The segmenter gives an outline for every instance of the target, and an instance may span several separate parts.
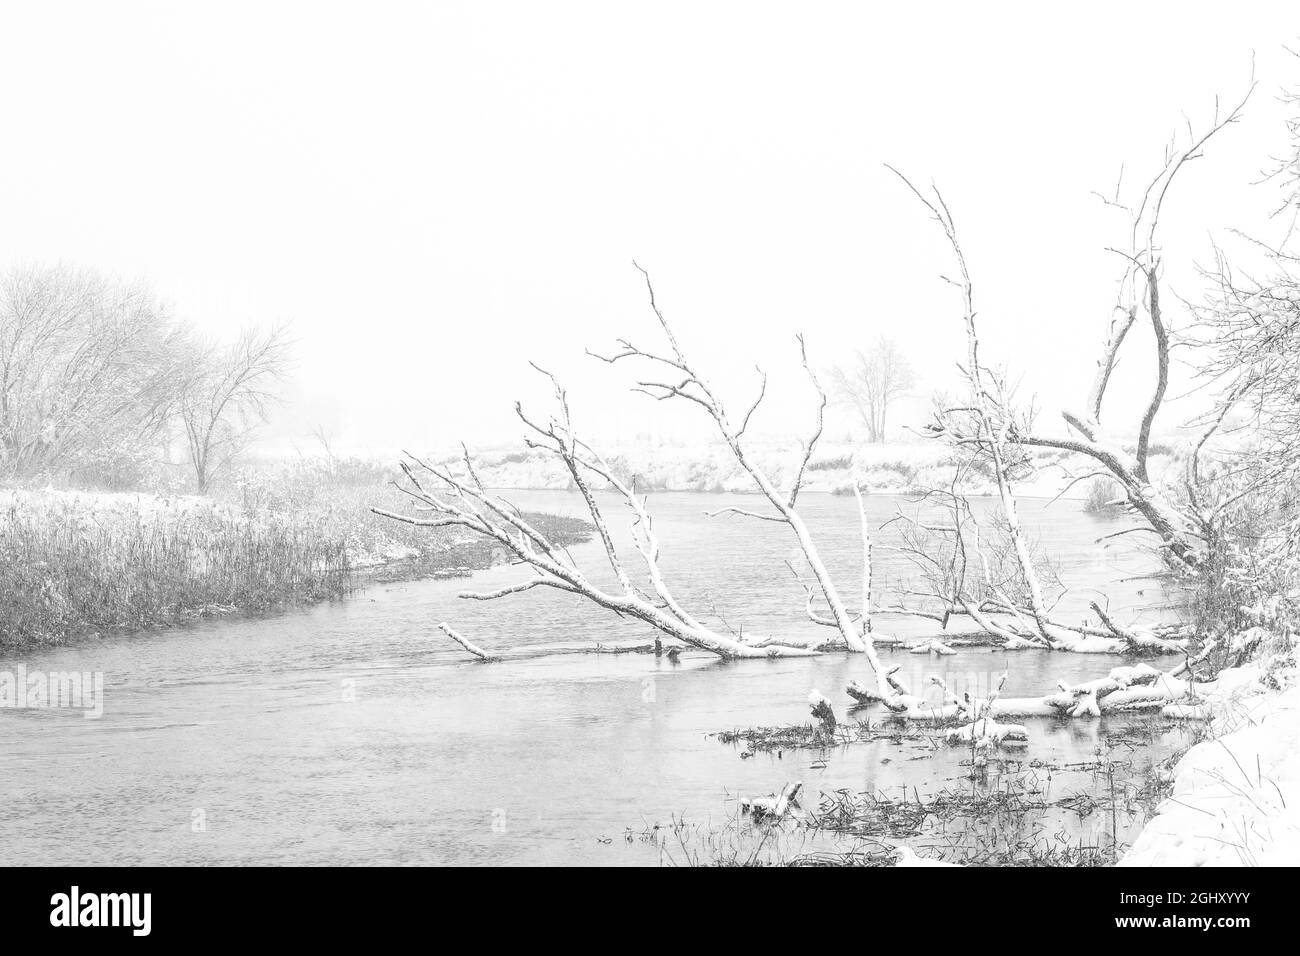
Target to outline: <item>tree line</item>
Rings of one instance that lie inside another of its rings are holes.
[[[198,492],[205,493],[247,445],[273,403],[291,364],[292,345],[286,325],[244,328],[233,341],[224,342],[205,335],[178,317],[143,283],[116,281],[93,271],[60,265],[15,267],[0,277],[0,481],[65,481],[114,488],[134,487],[153,464],[180,451]]]

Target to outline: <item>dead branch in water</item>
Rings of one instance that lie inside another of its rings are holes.
[[[490,655],[464,637],[446,623],[442,622],[438,626],[446,635],[472,655],[482,661],[493,661],[499,659]]]
[[[870,617],[867,609],[855,616],[844,603],[806,525],[796,506],[809,462],[824,429],[824,414],[829,399],[808,359],[806,343],[802,335],[796,336],[801,363],[817,398],[815,418],[788,489],[782,491],[750,455],[743,438],[753,415],[766,397],[766,376],[762,374],[757,396],[745,411],[738,425],[732,423],[724,403],[688,358],[660,307],[648,272],[637,265],[644,277],[650,305],[668,346],[663,352],[638,347],[629,340],[619,339],[616,352],[606,355],[589,353],[611,365],[628,361],[639,362],[651,369],[633,389],[658,401],[680,399],[705,410],[738,465],[749,475],[755,486],[772,508],[772,512],[758,512],[751,509],[727,508],[717,512],[785,523],[792,530],[829,612],[829,618],[847,649],[864,654],[882,687],[881,669],[870,635]],[[812,614],[810,601],[809,616],[817,623],[824,623]]]
[[[575,562],[506,500],[484,488],[466,448],[459,470],[409,454],[401,466],[407,482],[398,486],[415,502],[414,515],[373,508],[377,514],[422,527],[460,526],[497,541],[535,574],[531,579],[484,592],[466,590],[460,597],[485,602],[544,587],[580,596],[620,616],[640,620],[674,641],[732,659],[808,655],[831,643],[830,638],[804,643],[751,634],[725,635],[705,625],[679,602],[660,570],[661,547],[647,501],[574,427],[566,390],[554,375],[534,365],[552,384],[556,410],[545,419],[532,416],[518,403],[515,412],[528,429],[527,446],[553,454],[564,466],[585,504],[617,584],[616,591],[596,585]],[[761,486],[766,488],[780,519],[793,528],[833,611],[841,639],[851,649],[865,652],[877,671],[875,652],[839,599],[805,526],[794,508],[803,469],[789,494],[779,494],[760,470],[747,466]],[[686,374],[686,379],[675,385],[653,381],[641,382],[638,391],[664,392],[656,397],[683,396],[709,409],[740,462],[747,464],[740,438],[763,393],[750,407],[740,428],[732,428],[720,403],[687,362],[671,330],[658,309],[647,277],[653,307],[673,352],[656,360]],[[630,536],[644,569],[634,575],[617,551],[608,520],[594,495],[593,481],[616,492],[631,513]],[[624,342],[624,351],[606,361],[632,355],[654,357]],[[804,465],[821,431],[820,409],[816,428],[805,449]],[[801,347],[804,366],[816,383]]]
[[[637,266],[644,277],[650,305],[667,345],[663,351],[646,350],[620,339],[615,354],[597,357],[610,365],[634,358],[650,364],[652,371],[637,380],[634,390],[659,400],[681,399],[706,410],[738,464],[748,473],[773,510],[769,513],[732,507],[715,512],[784,523],[792,530],[828,611],[824,616],[814,609],[814,590],[808,589],[808,618],[835,630],[835,635],[804,641],[743,633],[728,636],[705,625],[679,602],[660,570],[660,549],[647,499],[575,430],[566,390],[554,375],[534,365],[552,384],[556,410],[547,418],[534,417],[517,404],[515,412],[528,429],[527,447],[547,451],[563,464],[575,489],[582,495],[618,588],[600,588],[516,508],[484,487],[466,449],[458,469],[411,456],[401,465],[407,482],[400,487],[415,501],[415,515],[374,509],[379,514],[422,527],[461,526],[497,541],[535,573],[533,578],[485,592],[465,591],[461,598],[489,601],[543,587],[576,594],[620,616],[640,620],[675,641],[729,658],[806,655],[837,646],[865,655],[883,692],[888,692],[870,632],[871,542],[861,488],[857,490],[863,538],[862,610],[855,614],[845,605],[796,506],[806,471],[823,429],[827,397],[812,368],[802,336],[797,337],[800,361],[817,397],[815,421],[803,447],[790,488],[782,489],[753,461],[744,442],[745,431],[766,395],[766,376],[762,376],[757,396],[747,407],[738,425],[733,424],[720,398],[687,357],[658,304],[649,275]],[[608,521],[593,493],[596,486],[616,492],[631,513],[629,532],[643,569],[634,575],[618,554]]]

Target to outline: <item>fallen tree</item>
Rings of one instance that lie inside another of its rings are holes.
[[[814,610],[815,594],[809,589],[807,616],[835,633],[811,640],[786,639],[744,632],[725,634],[707,626],[677,600],[659,567],[660,545],[646,498],[574,429],[567,393],[556,377],[534,365],[552,384],[556,409],[546,420],[530,416],[518,402],[515,411],[528,430],[527,447],[547,451],[562,463],[586,506],[615,579],[617,590],[598,585],[505,498],[486,489],[466,447],[458,464],[429,462],[411,454],[401,465],[406,481],[397,486],[416,502],[414,515],[373,508],[377,514],[421,527],[459,526],[493,539],[535,574],[530,579],[487,592],[462,591],[464,599],[493,600],[541,587],[578,595],[616,614],[644,622],[673,641],[729,658],[803,657],[831,648],[864,654],[883,691],[888,691],[874,646],[870,623],[871,539],[860,489],[858,499],[864,543],[861,612],[854,614],[842,600],[797,506],[804,475],[822,431],[827,398],[809,364],[802,336],[798,338],[801,362],[818,396],[815,426],[805,443],[792,486],[783,490],[748,456],[743,435],[766,393],[766,377],[738,425],[732,422],[721,400],[688,360],[657,303],[648,274],[644,271],[650,304],[669,347],[662,354],[641,349],[622,339],[617,354],[597,357],[610,364],[639,358],[672,377],[654,376],[637,382],[636,390],[659,400],[676,398],[694,403],[709,414],[730,451],[773,508],[770,514],[732,507],[718,512],[783,523],[793,532],[829,615]],[[614,491],[631,512],[630,537],[644,572],[633,576],[618,553],[608,521],[594,494],[593,484]],[[446,625],[443,631],[481,660],[490,657]]]
[[[764,640],[759,648],[746,642],[743,635],[726,635],[704,625],[678,602],[659,568],[660,545],[644,500],[614,475],[605,459],[574,435],[567,398],[562,387],[553,379],[560,414],[543,423],[534,422],[518,407],[518,414],[533,432],[529,447],[548,449],[563,461],[585,502],[617,583],[617,591],[595,584],[565,550],[557,547],[505,498],[486,489],[478,479],[468,450],[464,452],[462,474],[411,455],[401,466],[407,482],[398,486],[416,501],[416,515],[373,509],[378,514],[421,527],[463,527],[492,539],[534,572],[528,580],[489,591],[462,591],[459,597],[471,600],[495,600],[541,587],[578,595],[618,615],[640,620],[675,641],[729,658],[771,657],[812,654],[815,650]],[[632,513],[631,538],[645,568],[644,581],[635,581],[617,551],[609,524],[593,493],[588,479],[595,475],[619,492]],[[481,659],[484,655],[448,627],[443,630]]]
[[[796,505],[810,461],[823,431],[827,396],[809,362],[803,335],[797,336],[801,362],[818,398],[814,425],[809,438],[802,443],[802,453],[789,489],[781,489],[748,453],[744,438],[750,422],[766,396],[766,375],[760,371],[760,383],[757,395],[736,424],[732,421],[723,402],[691,363],[659,306],[649,274],[637,264],[644,277],[650,305],[666,340],[667,350],[658,352],[640,348],[627,339],[617,341],[618,350],[610,355],[588,353],[610,364],[637,360],[651,368],[653,377],[638,381],[635,390],[659,401],[679,400],[691,403],[706,412],[738,465],[749,475],[759,493],[765,498],[773,510],[766,512],[730,507],[711,512],[709,516],[730,515],[786,524],[794,535],[829,612],[829,617],[815,613],[810,598],[807,615],[815,623],[835,628],[840,642],[851,651],[865,654],[875,674],[882,673],[870,633],[870,538],[860,489],[856,489],[864,540],[863,605],[861,613],[855,616],[845,604]]]
[[[929,682],[941,688],[940,703],[913,695],[897,674],[897,666],[885,672],[892,694],[882,695],[856,681],[849,681],[845,692],[859,704],[882,704],[895,718],[942,724],[955,724],[945,735],[950,742],[968,744],[979,742],[999,744],[1006,740],[1026,740],[1028,732],[1022,725],[1000,723],[999,718],[1027,718],[1034,717],[1077,718],[1098,717],[1107,713],[1157,712],[1172,718],[1195,719],[1204,714],[1198,706],[1194,668],[1209,657],[1219,643],[1213,641],[1167,673],[1142,662],[1111,669],[1106,676],[1075,685],[1060,680],[1055,691],[1041,697],[1005,698],[1000,695],[1008,675],[1005,671],[992,692],[984,698],[953,694],[940,678],[931,677]]]
[[[807,618],[829,633],[812,639],[712,628],[681,604],[666,581],[659,564],[660,545],[645,496],[574,430],[565,389],[551,376],[557,408],[547,419],[533,418],[516,404],[531,449],[545,450],[560,460],[586,505],[616,582],[600,585],[501,496],[485,489],[467,449],[459,463],[434,463],[412,456],[402,465],[416,514],[377,513],[422,527],[460,526],[495,540],[534,577],[490,592],[463,592],[466,599],[493,600],[541,587],[577,595],[621,617],[642,621],[659,633],[655,646],[692,647],[728,658],[804,656],[835,649],[864,655],[875,679],[867,693],[901,711],[932,708],[900,689],[880,664],[872,624],[873,612],[919,614],[945,624],[953,614],[964,614],[1007,649],[1036,647],[1077,652],[1178,652],[1185,648],[1174,636],[1122,626],[1094,603],[1099,624],[1071,624],[1055,618],[1041,568],[1017,512],[1015,484],[1031,465],[1026,448],[1037,446],[1079,452],[1099,463],[1124,490],[1128,504],[1157,536],[1169,563],[1193,574],[1201,560],[1195,520],[1168,502],[1147,475],[1152,423],[1165,400],[1171,343],[1160,303],[1161,264],[1157,231],[1164,200],[1179,173],[1218,131],[1237,120],[1246,99],[1183,150],[1171,152],[1134,211],[1118,316],[1112,321],[1084,411],[1064,411],[1069,437],[1046,436],[1034,430],[1032,415],[1015,407],[1004,378],[992,372],[981,356],[973,284],[951,211],[937,189],[926,195],[899,174],[939,223],[957,261],[966,337],[966,400],[938,408],[930,431],[990,465],[1001,507],[997,554],[956,485],[938,494],[951,514],[942,526],[905,516],[913,540],[904,547],[931,578],[928,596],[939,608],[872,607],[871,536],[860,486],[855,485],[863,537],[862,596],[856,612],[842,597],[798,508],[800,492],[824,426],[827,396],[810,364],[804,339],[797,336],[800,360],[817,398],[815,418],[788,487],[781,487],[750,453],[745,436],[767,393],[767,379],[760,369],[757,395],[734,420],[720,397],[684,351],[658,303],[650,276],[639,266],[664,345],[644,349],[623,338],[612,354],[589,353],[609,365],[637,363],[650,370],[636,379],[635,390],[657,401],[687,402],[706,413],[730,454],[766,504],[761,508],[727,507],[711,513],[776,523],[790,528],[814,582],[805,586]],[[1103,400],[1122,345],[1141,312],[1150,320],[1157,346],[1154,394],[1140,414],[1137,445],[1130,454],[1100,427]],[[611,489],[630,511],[630,539],[644,569],[634,573],[625,564],[592,488]],[[1071,710],[1087,713],[1121,701],[1126,688],[1097,687],[1077,693],[1063,688]],[[947,655],[953,648],[933,638],[907,648],[917,653]],[[938,550],[919,539],[922,534],[947,539]],[[472,654],[479,649],[447,627],[447,632]]]

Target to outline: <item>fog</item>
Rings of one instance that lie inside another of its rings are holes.
[[[339,449],[385,455],[402,446],[505,442],[519,433],[512,402],[546,400],[530,358],[563,376],[588,434],[670,436],[704,430],[689,412],[627,394],[628,374],[583,355],[623,335],[649,343],[656,332],[634,259],[647,268],[682,338],[740,405],[752,397],[758,362],[789,401],[771,403],[759,428],[784,432],[806,423],[812,400],[792,340],[802,330],[815,364],[826,366],[885,332],[897,338],[920,374],[915,406],[949,382],[964,347],[959,296],[938,277],[953,266],[937,227],[883,163],[940,186],[956,217],[974,276],[987,358],[1007,365],[1048,412],[1076,401],[1089,378],[1123,264],[1105,247],[1124,245],[1125,219],[1091,192],[1113,195],[1121,169],[1130,199],[1159,171],[1168,137],[1211,122],[1217,96],[1235,103],[1255,75],[1261,84],[1243,119],[1179,180],[1161,227],[1169,261],[1210,261],[1212,237],[1227,241],[1231,227],[1267,235],[1277,194],[1259,186],[1260,157],[1281,149],[1284,134],[1275,89],[1300,80],[1300,63],[1282,47],[1300,32],[1292,5],[1244,3],[1222,18],[1210,4],[1095,4],[1056,13],[1040,5],[779,5],[756,4],[6,4],[0,26],[4,148],[0,150],[0,266],[60,260],[150,282],[181,316],[224,336],[251,322],[291,321],[298,344],[293,386],[262,444],[269,451],[305,446],[318,425]],[[1130,361],[1117,372],[1111,408],[1148,395],[1150,374]],[[1170,272],[1174,292],[1199,297],[1194,271]]]

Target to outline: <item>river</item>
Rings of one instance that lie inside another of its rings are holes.
[[[679,820],[718,825],[736,817],[736,794],[765,793],[800,778],[810,795],[842,789],[925,794],[968,783],[961,748],[936,747],[929,739],[878,740],[833,750],[754,753],[711,736],[731,728],[806,722],[811,688],[829,695],[842,718],[850,702],[842,690],[849,678],[869,679],[866,662],[854,655],[725,663],[704,656],[568,655],[484,664],[472,661],[434,628],[444,619],[489,651],[558,642],[598,642],[648,636],[644,628],[574,598],[542,589],[485,603],[456,600],[466,581],[442,580],[371,586],[344,600],[265,617],[234,617],[0,659],[0,669],[102,671],[105,707],[99,720],[61,709],[0,710],[0,864],[640,864],[684,861],[688,852],[642,838],[645,831]],[[786,528],[742,518],[705,518],[702,512],[728,504],[755,508],[752,497],[660,493],[651,497],[667,577],[685,606],[759,633],[808,633],[801,590],[784,561],[798,558]],[[1057,612],[1068,620],[1103,592],[1121,620],[1160,620],[1167,601],[1149,579],[1154,560],[1128,535],[1105,548],[1095,540],[1124,524],[1081,512],[1078,502],[1023,501],[1022,519],[1072,587]],[[1116,657],[967,649],[947,659],[883,651],[918,687],[928,673],[943,673],[954,687],[983,688],[1007,667],[1009,697],[1046,693],[1057,681],[1102,676]],[[857,594],[861,545],[854,499],[809,493],[800,506],[846,596]],[[1050,765],[1087,759],[1121,724],[1103,721],[1034,721],[1026,758]],[[877,533],[875,573],[884,588],[909,580],[910,566],[887,547],[898,538],[896,524]],[[581,515],[581,499],[565,492],[518,492],[510,497],[523,508]],[[1095,815],[1066,825],[1078,840],[1106,840],[1115,821]],[[881,617],[876,629],[905,635],[934,634],[934,622]],[[524,569],[507,566],[476,574],[468,586],[488,588],[522,579]],[[1144,767],[1177,744],[1167,732],[1129,754]],[[872,523],[883,524],[907,499],[870,498]],[[573,548],[576,560],[597,573],[605,559],[598,543]],[[1096,785],[1056,775],[1056,795]],[[624,509],[607,499],[613,525],[622,527]]]

